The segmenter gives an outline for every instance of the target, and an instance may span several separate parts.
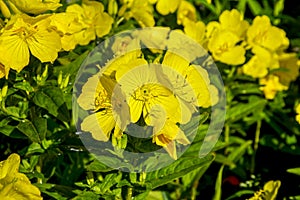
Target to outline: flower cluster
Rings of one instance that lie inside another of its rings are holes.
[[[30,181],[26,176],[25,174],[21,173],[18,172],[19,167],[20,163],[20,156],[16,154],[12,154],[6,159],[8,160],[2,161],[0,163],[0,197],[6,199],[25,199],[40,200],[42,199],[41,194],[39,190],[36,186],[32,185]]]
[[[278,91],[287,90],[291,81],[295,80],[298,75],[299,67],[296,54],[284,52],[290,43],[283,30],[273,26],[267,16],[257,16],[250,25],[240,12],[234,9],[230,11],[226,10],[219,16],[219,21],[211,21],[206,25],[201,21],[197,21],[196,9],[193,4],[185,0],[175,0],[171,2],[166,0],[122,0],[119,9],[116,0],[109,0],[108,5],[108,13],[104,12],[104,7],[102,3],[94,1],[84,0],[82,4],[72,4],[67,6],[64,12],[48,14],[42,14],[48,11],[54,11],[62,6],[58,0],[41,1],[37,0],[27,0],[23,1],[9,0],[5,3],[1,0],[0,4],[1,12],[7,19],[0,32],[0,78],[8,75],[10,68],[19,72],[29,64],[29,59],[31,54],[43,62],[54,62],[60,51],[70,51],[78,45],[86,45],[97,37],[103,37],[109,33],[114,22],[114,18],[119,19],[118,24],[124,19],[128,20],[132,18],[142,27],[152,27],[156,23],[153,15],[154,9],[161,15],[177,14],[177,24],[183,26],[183,32],[195,40],[210,52],[215,60],[230,65],[239,65],[243,73],[259,80],[260,88],[264,93],[267,99],[273,99]],[[16,56],[20,59],[12,59]]]
[[[29,64],[30,55],[34,56],[42,62],[53,62],[57,59],[59,51],[69,51],[75,48],[76,45],[86,45],[97,37],[101,37],[109,33],[113,22],[113,18],[105,12],[102,3],[94,1],[85,1],[80,5],[76,4],[68,5],[65,12],[49,14],[43,14],[45,11],[54,10],[61,6],[58,0],[50,0],[44,1],[34,0],[27,0],[23,1],[11,0],[6,4],[1,0],[1,10],[3,15],[7,17],[6,22],[0,31],[0,78],[8,76],[10,68],[19,72]]]
[[[132,124],[144,125],[153,127],[152,140],[155,144],[163,147],[173,159],[177,158],[175,141],[185,145],[191,143],[179,126],[188,123],[191,119],[193,114],[197,112],[200,107],[207,108],[217,103],[218,99],[218,91],[216,87],[210,83],[208,72],[201,65],[192,64],[184,58],[171,51],[162,52],[154,61],[146,60],[141,48],[133,48],[137,50],[122,53],[119,48],[114,48],[117,44],[112,47],[120,55],[112,59],[104,65],[98,74],[91,76],[83,86],[77,101],[80,107],[91,112],[91,114],[84,118],[81,127],[82,131],[91,133],[94,139],[102,141],[108,141],[113,130],[113,137],[120,138],[125,130],[127,125]],[[115,43],[120,43],[121,40],[127,41],[127,48],[137,44],[136,39],[128,39],[127,37],[115,39]],[[144,36],[147,35],[147,31],[135,36],[146,42],[149,40],[143,40]],[[157,48],[152,50],[156,52]]]
[[[214,21],[210,22],[206,25],[200,21],[196,21],[186,20],[184,24],[184,30],[186,34],[193,38],[205,47],[212,55],[215,60],[230,65],[237,65],[241,66],[241,72],[254,78],[258,78],[261,85],[260,89],[263,91],[267,99],[273,99],[278,91],[287,90],[291,81],[293,81],[299,76],[299,64],[297,64],[297,55],[294,53],[286,53],[285,51],[289,45],[289,41],[283,30],[272,25],[268,16],[256,16],[251,25],[250,23],[243,19],[242,13],[234,9],[230,11],[226,10],[219,16],[219,22]],[[251,56],[246,57],[248,51]]]

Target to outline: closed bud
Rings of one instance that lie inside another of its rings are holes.
[[[22,13],[12,2],[8,1],[7,2],[10,8],[14,15],[15,14],[21,14]]]
[[[4,97],[7,95],[8,88],[8,84],[6,82],[5,84],[2,88],[1,92],[1,96]]]
[[[66,88],[68,86],[70,77],[70,74],[68,74],[65,78],[63,84],[63,86],[61,87]]]
[[[108,13],[112,16],[116,15],[118,11],[118,6],[116,0],[109,0],[108,7]]]
[[[44,70],[42,74],[42,77],[45,78],[48,76],[48,65],[46,65]]]
[[[89,186],[90,184],[90,186],[94,184],[94,177],[92,172],[87,172],[87,182]]]
[[[0,6],[1,12],[5,18],[10,18],[11,17],[11,13],[9,9],[5,3],[5,2],[2,1],[4,0],[0,0]]]
[[[127,135],[125,134],[123,134],[121,138],[121,142],[120,140],[121,144],[121,148],[124,149],[126,148],[127,144]]]
[[[112,144],[115,148],[116,147],[118,143],[117,139],[113,134],[112,137]]]
[[[62,80],[63,76],[62,71],[60,71],[57,79],[57,84],[60,86],[62,84]]]

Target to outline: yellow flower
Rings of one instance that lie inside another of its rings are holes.
[[[60,35],[61,37],[62,50],[69,51],[75,48],[78,43],[78,42],[73,34],[79,32],[82,30],[83,26],[82,24],[78,22],[78,18],[76,13],[69,13],[63,12],[65,13],[58,13],[51,15],[51,26],[55,27],[55,28]]]
[[[272,75],[270,75],[266,77],[259,80],[260,85],[264,85],[259,89],[263,91],[266,99],[274,99],[275,95],[280,91],[286,90],[289,88],[286,86],[281,84],[279,80],[279,77]]]
[[[164,110],[167,114],[167,116],[173,116],[178,122],[180,118],[180,114],[178,111],[179,105],[177,100],[170,89],[163,85],[157,80],[155,70],[155,65],[142,65],[127,71],[125,75],[120,78],[119,83],[129,105],[130,109],[131,122],[136,123],[140,119],[141,115],[148,126],[151,120],[150,113],[154,106],[160,105],[162,110]]]
[[[122,97],[122,93],[116,81],[104,75],[100,74],[97,74],[88,79],[87,83],[83,85],[82,91],[77,101],[80,107],[86,110],[91,110],[92,114],[83,119],[81,126],[82,131],[89,132],[91,133],[93,138],[100,141],[108,141],[112,130],[114,127],[114,135],[119,138],[122,134],[122,133],[128,122],[129,115],[129,111],[126,102],[121,101]]]
[[[135,67],[147,64],[147,61],[143,58],[141,58],[141,54],[142,54],[141,50],[137,49],[139,50],[132,51],[123,55],[120,56],[108,62],[104,68],[103,69],[103,74],[107,75],[108,76],[114,76],[117,82],[118,81],[119,81],[122,76]]]
[[[39,190],[36,186],[32,185],[30,181],[26,176],[26,175],[18,172],[19,167],[20,163],[20,156],[16,154],[12,154],[6,159],[8,160],[2,161],[0,163],[0,197],[3,199],[16,200],[23,199],[40,200],[42,199],[41,194]]]
[[[59,7],[63,5],[59,3],[61,1],[59,0],[19,0],[9,0],[16,8],[25,13],[36,14],[38,14],[43,13],[49,10],[55,10]]]
[[[279,70],[274,72],[275,75],[279,77],[280,83],[281,83],[286,86],[289,86],[292,81],[296,80],[299,74],[299,68],[300,66],[298,64],[297,54],[293,53],[281,53],[283,54],[279,54],[278,57],[280,68]]]
[[[216,104],[218,100],[217,90],[214,86],[210,84],[209,76],[206,70],[199,66],[194,65],[190,65],[189,62],[180,56],[170,52],[167,52],[164,57],[162,64],[164,65],[163,70],[162,70],[166,76],[170,81],[171,86],[174,93],[183,103],[182,108],[188,107],[191,112],[195,112],[195,107],[208,107]],[[188,115],[192,114],[185,109],[184,114]]]
[[[188,20],[186,20],[184,24],[184,30],[185,34],[189,36],[195,40],[200,44],[203,45],[205,41],[205,24],[201,21],[196,22]]]
[[[173,1],[165,0],[156,0],[151,2],[155,3],[156,1],[156,9],[158,12],[159,13],[163,15],[166,15],[170,13],[174,13],[176,11],[180,4],[181,0],[171,0]]]
[[[245,37],[246,30],[248,29],[249,25],[249,24],[247,21],[243,20],[243,16],[242,15],[238,10],[234,9],[230,11],[229,10],[225,10],[219,17],[220,27],[222,30],[226,30],[230,31],[236,35],[241,39]]]
[[[297,115],[296,116],[296,120],[300,125],[300,105],[299,103],[296,107],[296,110],[295,108]]]
[[[95,39],[97,37],[95,36],[101,37],[109,33],[111,29],[113,22],[113,18],[106,13],[104,11],[104,7],[102,3],[94,1],[83,1],[83,5],[74,4],[67,7],[66,12],[67,13],[77,14],[77,20],[79,20],[74,22],[75,23],[80,23],[82,27],[78,32],[73,33],[76,40],[78,44],[83,45],[87,45],[90,41]],[[76,24],[72,26],[77,26]]]
[[[268,73],[268,69],[272,61],[272,57],[271,53],[267,50],[261,47],[257,46],[255,46],[252,50],[252,51],[254,54],[251,58],[247,63],[243,65],[242,69],[244,74],[249,75],[255,78],[261,78],[265,77]]]
[[[283,49],[288,47],[289,43],[289,41],[284,31],[283,30],[271,25],[270,20],[267,16],[258,16],[253,20],[253,24],[248,28],[247,33],[247,40],[248,44],[252,47],[257,45],[266,48],[271,51],[275,51]]]
[[[132,0],[130,1],[125,1],[124,4],[120,9],[118,14],[119,16],[123,16],[128,20],[131,18],[133,18],[138,22],[141,27],[152,27],[155,25],[155,21],[152,12],[153,14],[153,6],[146,0]],[[128,10],[130,11],[125,11]]]
[[[178,8],[177,13],[177,24],[180,25],[186,23],[184,22],[188,20],[191,21],[196,21],[197,17],[196,14],[196,10],[192,3],[189,2],[185,0],[182,0]]]
[[[220,61],[224,63],[232,65],[236,65],[243,64],[245,61],[245,50],[241,45],[237,45],[237,44],[240,40],[240,38],[232,32],[224,30],[225,31],[217,30],[212,35],[208,42],[208,48],[209,50],[212,54],[215,59],[215,60]]]
[[[144,45],[154,53],[162,53],[165,48],[167,44],[167,40],[170,29],[171,28],[161,27],[155,27],[155,29],[151,28],[145,28],[141,30],[134,31],[132,34],[132,37],[143,44]]]
[[[56,31],[49,29],[50,21],[49,15],[41,15],[37,17],[31,17],[23,14],[21,15],[17,15],[13,17],[3,30],[2,34],[0,36],[0,54],[1,52],[0,62],[5,66],[13,69],[19,72],[29,63],[30,52],[42,62],[52,62],[58,57],[58,53],[61,49],[60,37]]]
[[[154,126],[154,130],[153,139],[152,141],[158,145],[163,147],[174,160],[178,159],[177,158],[176,144],[175,141],[181,144],[185,145],[190,144],[190,142],[186,137],[184,133],[176,124],[176,122],[169,118],[164,121],[164,122],[163,126],[158,128],[157,126]]]
[[[130,49],[129,45],[133,42],[131,37],[129,36],[125,36],[123,37],[116,37],[114,42],[111,48],[115,55],[118,56],[125,54],[127,51],[128,46]]]

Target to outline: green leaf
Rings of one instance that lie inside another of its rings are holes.
[[[145,200],[150,192],[150,190],[147,190],[147,191],[137,195],[138,196],[133,197],[133,200]]]
[[[166,192],[162,191],[150,191],[148,195],[145,199],[146,200],[167,200],[169,199],[166,194]]]
[[[83,192],[74,198],[72,199],[75,200],[93,200],[98,199],[101,197],[93,192],[89,191],[81,191]]]
[[[283,11],[284,7],[284,0],[277,0],[275,3],[274,8],[274,12],[273,10],[274,16],[278,16]]]
[[[216,154],[216,156],[215,161],[224,165],[226,165],[230,167],[231,168],[235,168],[235,166],[236,166],[234,162],[225,156],[221,154]]]
[[[233,85],[231,89],[232,91],[232,95],[234,95],[234,96],[242,94],[242,95],[251,94],[257,94],[261,95],[262,93],[263,92],[259,89],[259,85],[257,84],[252,83],[248,83],[246,84],[239,84]]]
[[[41,146],[40,144],[36,143],[32,143],[31,146],[30,144],[26,153],[26,155],[37,153],[43,153],[44,151],[44,150]]]
[[[252,144],[252,140],[248,140],[248,141],[244,143],[240,146],[237,148],[236,148],[229,154],[228,159],[235,163],[241,158],[246,151],[247,148]]]
[[[262,99],[254,96],[251,96],[249,99],[249,103],[239,103],[233,107],[232,107],[229,109],[228,110],[226,118],[228,121],[233,122],[243,118],[252,113],[258,112],[258,111],[263,109],[265,106],[267,102],[267,100],[266,99]]]
[[[238,1],[238,4],[236,8],[241,12],[244,14],[245,13],[247,0],[242,0]]]
[[[300,176],[300,167],[298,168],[293,168],[287,169],[287,172],[295,174]]]
[[[252,190],[243,190],[239,191],[234,194],[226,199],[226,200],[237,199],[242,199],[239,197],[242,197],[244,195],[253,195],[254,193],[254,191]]]
[[[87,166],[87,170],[89,171],[98,172],[108,172],[113,170],[115,170],[111,168],[102,163],[96,159],[97,160],[94,160],[91,164]]]
[[[32,142],[41,143],[45,136],[47,129],[47,120],[43,118],[37,118],[32,121],[32,122],[28,120],[25,120],[19,123],[17,127],[17,129],[27,136]]]
[[[8,115],[15,117],[20,118],[20,114],[21,110],[19,107],[11,106],[10,107],[6,107],[6,109],[5,110]]]
[[[122,177],[122,173],[114,173],[110,174],[107,174],[104,179],[102,183],[99,186],[99,188],[102,194],[104,194],[109,190],[110,190],[111,187],[115,185],[119,182],[120,182]]]
[[[23,90],[27,92],[33,92],[34,90],[34,89],[30,84],[29,82],[18,82],[14,84],[13,87],[18,89]]]
[[[206,166],[211,164],[215,157],[215,156],[211,154],[203,158],[192,157],[181,157],[181,158],[170,165],[164,168],[160,169],[159,170],[147,173],[146,179],[145,182],[147,186],[151,189],[153,189],[157,187],[165,184],[173,180],[174,179],[181,177],[190,172],[201,167],[206,167]]]
[[[259,5],[258,1],[252,0],[247,0],[248,5],[251,11],[254,16],[261,14],[262,10],[262,8],[260,4]]]
[[[222,188],[222,177],[223,173],[224,165],[222,165],[218,173],[218,174],[215,186],[215,193],[213,199],[214,200],[221,200]]]
[[[77,58],[73,61],[69,63],[66,65],[59,67],[55,67],[54,70],[54,74],[56,74],[58,75],[60,71],[64,74],[70,74],[70,80],[74,80],[77,73],[80,67],[84,60],[87,56],[89,53],[89,51],[87,51],[79,55],[71,55],[72,53],[70,52],[71,57],[78,56]]]
[[[190,172],[182,177],[182,182],[186,189],[190,189],[191,187],[191,194],[192,198],[190,199],[196,199],[197,191],[197,186],[199,182],[199,181],[204,174],[206,172],[210,165],[205,165],[207,166],[201,167],[191,172]]]
[[[62,121],[69,121],[70,119],[70,115],[63,98],[63,94],[61,90],[58,88],[50,86],[46,86],[37,91],[34,96],[33,100],[35,104],[47,110],[48,110],[48,112]]]

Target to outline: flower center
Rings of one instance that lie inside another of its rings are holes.
[[[146,84],[142,86],[135,91],[133,95],[136,100],[145,101],[147,101],[151,99],[152,98],[158,97],[157,96],[156,94],[155,96],[154,90],[155,84]]]
[[[222,54],[224,52],[228,51],[229,46],[228,43],[224,43],[220,46],[219,47],[217,53]]]
[[[15,33],[18,34],[20,38],[25,39],[30,38],[28,37],[32,37],[32,35],[33,35],[37,32],[37,28],[39,27],[35,26],[33,27],[28,28],[24,27],[21,27],[13,32],[17,32]]]
[[[99,110],[99,109],[111,107],[110,99],[108,97],[107,93],[105,89],[104,89],[97,91],[97,92],[95,96],[95,100],[94,103],[95,107],[95,111]]]

